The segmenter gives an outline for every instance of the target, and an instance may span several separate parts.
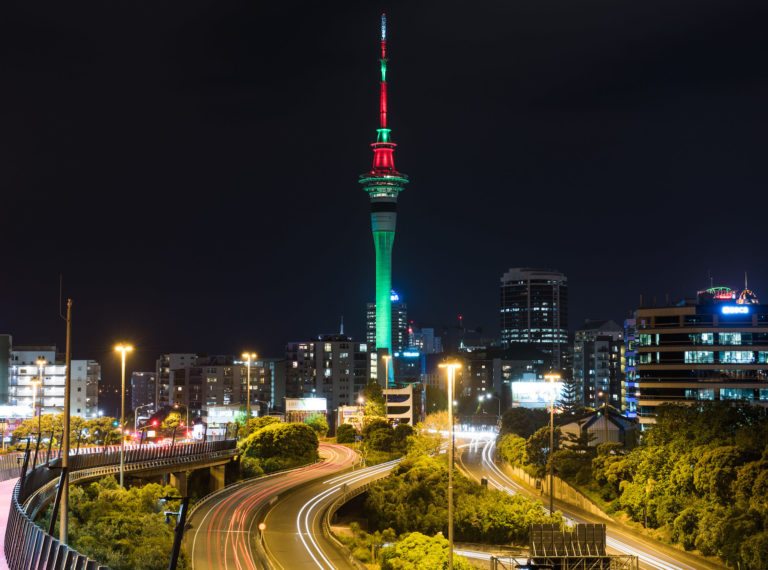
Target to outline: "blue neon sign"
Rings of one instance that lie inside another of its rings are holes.
[[[733,305],[726,305],[721,308],[721,312],[723,315],[746,314],[750,314],[750,307],[743,305],[731,306]]]

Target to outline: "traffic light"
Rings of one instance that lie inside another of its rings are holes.
[[[158,423],[159,423],[157,419],[153,419],[155,420],[152,420],[151,425],[156,427],[157,425],[158,427]]]
[[[116,418],[112,423],[113,427],[117,427],[119,426],[119,422]]]

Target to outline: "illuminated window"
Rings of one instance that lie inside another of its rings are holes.
[[[330,343],[325,343],[324,346],[324,351],[327,352],[331,352],[332,350],[332,344]]]
[[[719,344],[724,345],[742,345],[742,334],[739,332],[731,332],[729,333],[719,333]]]
[[[714,353],[711,351],[685,351],[684,362],[687,363],[714,363]]]
[[[720,400],[754,400],[754,391],[751,389],[743,389],[725,388],[720,389]]]
[[[755,354],[751,351],[723,351],[719,354],[721,363],[754,363],[755,359]]]
[[[714,341],[714,333],[701,333],[699,334],[689,334],[689,338],[692,344],[697,345],[712,345]],[[651,335],[640,335],[642,336],[649,336]]]

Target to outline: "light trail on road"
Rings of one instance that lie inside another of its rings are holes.
[[[632,554],[638,556],[643,568],[658,570],[696,570],[700,568],[710,568],[710,565],[693,566],[677,560],[665,559],[659,550],[654,550],[653,541],[640,538],[623,535],[623,540],[616,538],[616,534],[621,535],[615,528],[609,528],[607,534],[607,544],[610,548],[623,554]],[[494,460],[494,448],[496,444],[493,440],[484,445],[481,454],[481,467],[490,486],[510,494],[520,493],[526,495],[532,495],[524,487],[513,480],[502,471],[496,464]],[[597,519],[589,520],[574,514],[561,504],[559,506],[567,521],[571,523],[595,523]]]
[[[291,471],[260,478],[232,487],[211,499],[196,512],[192,520],[195,528],[192,534],[190,557],[192,570],[256,570],[261,567],[253,550],[254,527],[257,511],[279,494],[295,486],[314,479],[320,478],[349,467],[357,460],[357,455],[347,447],[321,443],[320,450],[323,461]]]
[[[320,526],[318,520],[330,504],[331,499],[336,499],[335,495],[340,494],[343,488],[358,482],[377,478],[382,475],[388,474],[401,460],[395,460],[389,462],[337,477],[322,483],[331,487],[316,494],[303,505],[296,517],[296,527],[299,537],[307,552],[318,567],[323,570],[335,570],[336,566],[330,560],[314,535]]]

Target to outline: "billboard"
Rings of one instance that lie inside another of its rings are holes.
[[[512,392],[512,398],[513,406],[527,407],[532,408],[545,408],[549,406],[554,392],[554,401],[557,402],[561,397],[563,382],[531,381],[511,382]]]
[[[299,412],[303,411],[314,412],[326,412],[327,408],[327,403],[326,398],[286,398],[285,401],[286,409],[286,413],[291,412]]]

